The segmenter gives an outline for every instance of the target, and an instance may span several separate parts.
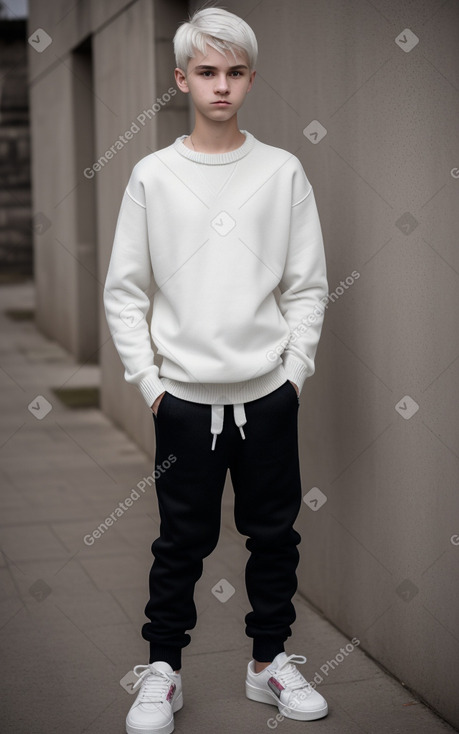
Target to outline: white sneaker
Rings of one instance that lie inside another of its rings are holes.
[[[249,699],[278,706],[279,711],[284,717],[304,721],[314,720],[326,716],[328,712],[328,706],[326,700],[309,684],[291,661],[298,663],[304,663],[307,659],[303,656],[293,655],[287,656],[286,652],[280,652],[264,670],[257,674],[253,659],[248,665],[246,683],[246,694]]]
[[[174,729],[174,713],[183,707],[183,700],[181,674],[175,673],[170,665],[164,661],[157,661],[147,665],[136,665],[133,670],[138,679],[134,685],[133,690],[140,686],[139,694],[131,707],[126,718],[126,734],[171,734]]]

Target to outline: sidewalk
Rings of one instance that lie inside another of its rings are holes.
[[[123,734],[125,716],[134,699],[129,692],[130,671],[134,665],[148,663],[148,644],[139,636],[147,594],[148,574],[153,558],[149,547],[160,531],[154,485],[136,486],[153,472],[153,462],[97,409],[69,409],[53,393],[51,387],[98,386],[99,368],[77,365],[64,350],[38,333],[32,320],[13,321],[4,313],[9,309],[34,309],[34,283],[0,286],[0,382],[2,409],[0,418],[1,554],[0,650],[3,663],[3,702],[0,717],[0,731],[16,734],[114,734]],[[193,641],[183,652],[184,708],[175,715],[175,734],[223,734],[268,732],[275,729],[284,734],[312,731],[322,734],[435,734],[455,731],[382,670],[297,594],[295,600],[297,615],[292,637],[286,643],[287,654],[306,655],[308,662],[297,667],[310,682],[317,675],[318,690],[328,699],[330,713],[326,718],[312,723],[281,719],[276,707],[252,702],[245,697],[245,671],[251,656],[251,641],[244,633],[244,615],[250,610],[244,586],[245,563],[249,554],[234,524],[231,486],[228,479],[223,498],[222,530],[218,547],[204,562],[204,572],[196,587],[197,625],[190,633]],[[236,591],[222,604],[214,590],[230,583]],[[115,520],[103,533],[93,532],[112,512]],[[339,654],[348,645],[348,655]]]

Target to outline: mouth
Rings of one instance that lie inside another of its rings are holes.
[[[224,100],[219,100],[211,104],[216,105],[222,106],[227,105],[229,106],[231,103]]]

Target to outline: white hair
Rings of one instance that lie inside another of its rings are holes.
[[[207,54],[207,44],[226,56],[225,51],[231,51],[235,59],[235,51],[241,51],[246,53],[248,59],[250,71],[254,69],[257,60],[258,48],[256,37],[251,27],[242,19],[236,15],[221,8],[211,7],[196,11],[189,20],[182,23],[176,32],[173,40],[175,57],[177,66],[186,72],[189,60],[194,57],[197,50]]]

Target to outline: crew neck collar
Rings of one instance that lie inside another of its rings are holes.
[[[253,147],[255,142],[254,136],[249,131],[241,130],[246,138],[243,144],[238,149],[223,153],[205,153],[193,150],[187,147],[183,141],[189,135],[183,135],[178,137],[173,144],[173,146],[177,152],[186,158],[198,163],[216,165],[220,165],[237,161],[244,157]]]

